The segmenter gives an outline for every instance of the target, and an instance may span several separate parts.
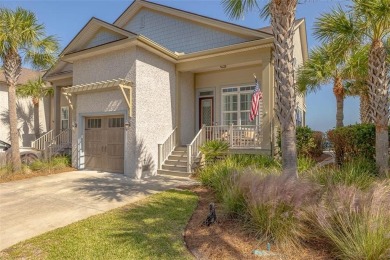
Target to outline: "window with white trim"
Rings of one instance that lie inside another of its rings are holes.
[[[68,106],[64,106],[62,107],[61,108],[61,129],[64,130],[69,128],[69,108]]]
[[[303,111],[299,108],[297,108],[296,111],[296,126],[304,126],[304,116]]]
[[[249,115],[251,108],[251,102],[252,96],[255,86],[245,86],[241,87],[231,87],[222,89],[222,125],[228,125],[232,124],[237,125],[256,125],[257,118],[251,122],[249,120]]]

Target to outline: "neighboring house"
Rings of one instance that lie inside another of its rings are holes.
[[[35,140],[34,125],[34,110],[32,100],[32,98],[17,98],[17,106],[18,128],[20,140],[20,146],[25,147],[30,147],[33,140]],[[3,71],[0,69],[0,140],[10,143],[9,119],[8,96],[8,88]],[[50,116],[51,116],[51,97],[45,97],[40,100],[39,114],[39,118],[41,133],[45,133],[52,128]],[[26,68],[22,68],[21,74],[18,80],[18,86],[26,83],[30,80],[36,80],[44,73]]]
[[[274,72],[272,64],[273,37],[269,28],[252,29],[153,3],[136,0],[112,24],[93,18],[87,23],[63,51],[57,63],[43,77],[54,85],[55,126],[54,131],[58,134],[71,131],[73,166],[79,169],[93,169],[103,171],[120,172],[139,179],[146,174],[165,173],[178,174],[191,171],[192,164],[199,154],[198,146],[208,139],[220,139],[228,141],[235,152],[251,152],[271,154],[275,144],[276,124],[274,109]],[[297,66],[307,59],[307,49],[305,20],[296,20],[296,31],[294,41],[294,53]],[[254,83],[253,73],[257,75],[263,94],[259,114],[255,121],[249,122],[249,113]],[[304,97],[298,97],[297,122],[303,125],[306,111]]]

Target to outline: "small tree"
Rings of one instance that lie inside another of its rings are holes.
[[[390,0],[352,0],[353,4],[347,11],[353,20],[354,30],[345,29],[343,20],[338,17],[332,17],[325,15],[321,18],[316,30],[318,37],[324,41],[334,43],[341,47],[364,43],[370,45],[368,59],[367,80],[369,99],[372,115],[376,128],[376,163],[379,170],[382,175],[386,175],[389,169],[389,156],[388,152],[389,144],[388,134],[389,112],[389,65],[387,59],[388,51],[386,47],[390,37]]]
[[[13,172],[21,169],[21,164],[19,148],[19,139],[17,127],[16,98],[16,86],[21,73],[22,61],[29,63],[34,67],[40,69],[46,68],[54,64],[57,57],[58,45],[58,41],[52,36],[46,36],[43,25],[38,23],[36,16],[33,12],[20,8],[13,10],[4,8],[0,8],[0,58],[2,62],[3,70],[8,88],[8,94],[10,126],[10,138],[12,147],[11,158]]]
[[[48,96],[53,94],[53,89],[50,87],[45,87],[45,84],[41,76],[38,79],[34,81],[30,80],[25,84],[17,88],[16,92],[18,96],[23,97],[31,98],[32,100],[33,105],[34,109],[34,133],[36,138],[39,138],[40,134],[39,108],[39,103],[41,98]]]

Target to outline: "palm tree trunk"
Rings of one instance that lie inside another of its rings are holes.
[[[333,91],[336,98],[336,128],[345,126],[344,125],[343,123],[344,115],[343,111],[344,103],[344,90],[341,77],[337,76],[334,80],[334,84]]]
[[[336,76],[334,80],[334,83],[333,92],[335,96],[336,100],[336,128],[343,127],[343,120],[344,116],[343,112],[344,102],[344,89],[342,84],[342,80],[340,76]],[[344,160],[344,147],[340,146],[336,146],[335,149],[335,160],[336,164],[340,166],[343,164]]]
[[[35,137],[36,139],[40,137],[40,133],[39,116],[39,98],[35,98],[34,96],[33,100],[34,110],[34,131]]]
[[[19,146],[19,136],[17,126],[16,98],[16,84],[21,72],[21,57],[16,53],[11,51],[5,56],[4,63],[4,73],[7,83],[9,87],[8,92],[9,111],[10,133],[10,138],[12,147],[11,152],[11,157],[12,168],[13,172],[21,170],[21,164]]]
[[[389,172],[389,156],[388,152],[389,146],[388,128],[389,118],[389,80],[387,76],[386,51],[383,43],[379,40],[376,40],[372,43],[369,55],[369,88],[370,102],[373,108],[373,117],[376,128],[376,164],[381,175],[384,176]]]
[[[294,84],[294,69],[293,42],[294,30],[295,12],[297,4],[297,0],[272,0],[270,6],[271,18],[271,23],[274,36],[274,63],[275,73],[276,95],[276,113],[281,126],[281,138],[282,160],[283,173],[293,178],[297,178],[297,163],[296,140],[295,110],[296,106],[296,96]]]
[[[361,93],[360,96],[360,117],[361,123],[365,124],[372,123],[371,111],[369,99],[369,95],[366,93]]]

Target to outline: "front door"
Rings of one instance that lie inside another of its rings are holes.
[[[123,173],[124,165],[124,120],[123,116],[112,116],[108,117],[90,117],[85,119],[85,168],[95,170],[102,171]]]
[[[209,126],[213,125],[213,116],[214,112],[213,105],[213,97],[207,97],[203,98],[200,98],[199,101],[199,129],[202,128],[203,125]]]

